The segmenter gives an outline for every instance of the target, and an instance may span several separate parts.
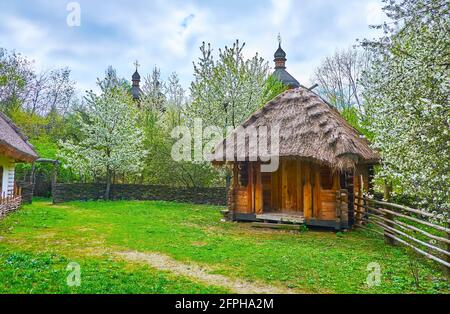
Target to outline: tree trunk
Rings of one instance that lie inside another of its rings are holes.
[[[390,182],[385,181],[384,186],[384,199],[387,203],[391,201],[391,196],[392,186]],[[391,245],[395,245],[396,241],[391,237],[387,235],[385,235],[385,242]],[[392,221],[394,220],[394,216],[392,214],[386,213],[384,214],[385,218]],[[395,227],[392,223],[388,222],[385,224],[390,227],[395,228]],[[388,230],[385,229],[384,232],[386,234],[393,233]],[[385,209],[389,209],[391,208],[387,208]]]
[[[110,169],[107,169],[106,182],[106,187],[105,191],[104,200],[109,200],[110,198],[111,180],[112,176],[111,171]]]

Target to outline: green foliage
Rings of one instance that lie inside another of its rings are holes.
[[[20,129],[30,138],[38,138],[46,135],[48,120],[47,118],[42,116],[30,114],[20,109],[13,109],[8,114],[9,116]]]
[[[245,45],[236,40],[231,47],[226,46],[219,50],[218,60],[214,60],[210,44],[203,43],[200,48],[201,56],[198,61],[194,63],[194,80],[191,84],[191,92],[192,102],[188,107],[186,112],[189,122],[200,117],[205,125],[223,128],[230,126],[235,128],[260,107],[264,103],[263,94],[269,68],[267,62],[256,54],[252,59],[245,59],[243,52]]]
[[[213,186],[222,185],[220,178],[220,173],[208,163],[202,162],[177,161],[173,160],[171,153],[172,147],[175,141],[170,134],[173,128],[184,123],[184,119],[181,112],[178,108],[172,106],[162,113],[156,110],[147,110],[141,114],[141,124],[144,125],[144,145],[148,151],[148,154],[144,161],[144,167],[141,178],[143,183],[168,185],[197,187],[202,186]]]
[[[372,134],[375,147],[381,151],[383,164],[378,176],[396,184],[395,191],[402,191],[415,199],[415,206],[425,210],[434,211],[447,215],[450,207],[450,167],[450,155],[448,151],[450,141],[449,130],[450,108],[448,102],[450,87],[448,80],[450,21],[448,17],[448,0],[416,0],[396,1],[392,0],[383,9],[392,22],[376,27],[384,30],[384,36],[377,40],[362,43],[373,57],[371,69],[365,74],[363,81],[368,119],[368,127]]]
[[[177,161],[173,160],[171,153],[172,147],[175,142],[171,135],[172,130],[178,126],[186,125],[186,98],[184,90],[180,84],[177,73],[172,73],[167,82],[162,81],[159,68],[154,68],[152,75],[146,77],[143,89],[143,96],[139,103],[140,111],[139,119],[144,131],[144,146],[148,153],[143,162],[144,166],[140,176],[137,181],[141,183],[159,185],[186,186],[209,186],[222,185],[219,172],[208,163],[204,162]],[[126,180],[126,178],[120,178],[120,180]]]
[[[341,110],[341,114],[347,122],[363,135],[370,140],[374,139],[373,138],[373,134],[369,129],[367,125],[368,123],[367,121],[368,117],[366,116],[361,115],[361,114],[356,107],[348,107]]]
[[[75,260],[53,253],[35,253],[16,251],[12,251],[3,245],[0,245],[1,250],[0,259],[2,266],[0,273],[0,293],[37,294],[61,293],[68,294],[90,294],[95,293],[114,294],[121,293],[134,294],[151,293],[155,294],[180,293],[221,293],[228,292],[222,289],[196,283],[186,278],[172,276],[172,275],[154,270],[147,266],[141,265],[128,265],[122,261],[115,260],[107,256],[103,256],[99,258],[83,256],[74,259],[80,263],[81,277],[81,285],[71,287],[66,284],[66,279],[70,272],[66,270],[67,265]]]
[[[263,106],[268,102],[285,91],[289,89],[290,88],[280,81],[274,76],[270,75],[265,82],[263,93],[261,106]]]
[[[221,289],[192,283],[184,278],[164,273],[167,279],[160,289],[153,289],[153,281],[158,286],[160,272],[153,271],[143,264],[127,263],[110,253],[128,251],[155,252],[167,255],[179,261],[208,266],[218,273],[236,279],[261,282],[266,284],[292,288],[299,292],[318,293],[448,293],[448,283],[438,267],[429,260],[418,259],[420,286],[416,287],[408,266],[409,254],[401,247],[393,247],[385,245],[383,238],[363,231],[348,232],[343,239],[337,239],[334,232],[312,231],[294,234],[283,231],[262,231],[246,225],[220,222],[220,207],[166,202],[77,202],[55,205],[42,201],[36,201],[0,221],[0,262],[3,266],[0,270],[0,292],[29,292],[34,282],[36,291],[66,293],[64,269],[68,261],[78,262],[82,268],[82,286],[72,292],[97,293],[110,293],[143,292],[144,287],[150,292],[213,292]],[[380,263],[382,273],[381,285],[370,288],[366,285],[367,265],[372,262]],[[39,271],[33,271],[33,263]],[[131,281],[138,281],[132,287]]]
[[[300,232],[304,232],[308,231],[308,228],[306,224],[301,224],[299,228]]]

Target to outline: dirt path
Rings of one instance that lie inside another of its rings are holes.
[[[117,254],[130,261],[136,261],[145,262],[157,269],[165,271],[169,271],[177,275],[187,276],[211,285],[220,286],[227,288],[236,293],[241,294],[281,294],[296,293],[292,289],[277,287],[255,283],[249,282],[242,280],[232,279],[222,275],[216,274],[210,274],[208,269],[194,264],[188,264],[177,261],[165,255],[156,253],[126,252],[119,252]]]

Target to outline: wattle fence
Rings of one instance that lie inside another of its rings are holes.
[[[1,218],[7,215],[7,214],[16,210],[19,208],[22,202],[21,189],[21,188],[16,186],[15,185],[14,190],[12,195],[0,195],[0,218]]]
[[[352,207],[348,205],[348,194],[347,190],[341,190],[336,196],[338,209],[354,219],[354,226],[371,231],[384,237],[386,242],[392,245],[399,244],[405,246],[426,258],[430,259],[450,270],[450,218],[443,223],[441,218],[435,214],[397,204],[379,200],[365,196],[361,197],[355,196],[355,201]]]
[[[187,188],[166,186],[127,184],[112,184],[110,192],[110,200],[159,200],[203,204],[219,205],[226,206],[226,187],[196,188]],[[71,201],[76,201],[99,200],[103,199],[105,194],[106,184],[98,183],[57,183],[53,189],[53,203],[61,203]]]

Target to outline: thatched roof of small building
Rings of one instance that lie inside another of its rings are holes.
[[[17,161],[31,162],[39,158],[33,147],[28,141],[27,137],[24,135],[22,133],[19,129],[7,116],[0,112],[0,155],[4,155],[8,157],[12,158]]]
[[[288,158],[309,160],[339,170],[351,169],[358,164],[373,164],[378,162],[380,157],[378,153],[371,148],[368,141],[341,116],[335,108],[313,92],[303,87],[299,87],[285,92],[275,98],[255,113],[241,125],[245,129],[256,127],[265,126],[269,128],[278,124],[280,128],[279,156]],[[226,144],[230,137],[242,135],[243,129],[237,128],[222,142],[215,148],[214,163],[233,162],[239,155],[242,159],[243,153],[247,159],[249,141],[234,144],[235,157],[225,156]],[[268,131],[268,143],[272,142]]]

